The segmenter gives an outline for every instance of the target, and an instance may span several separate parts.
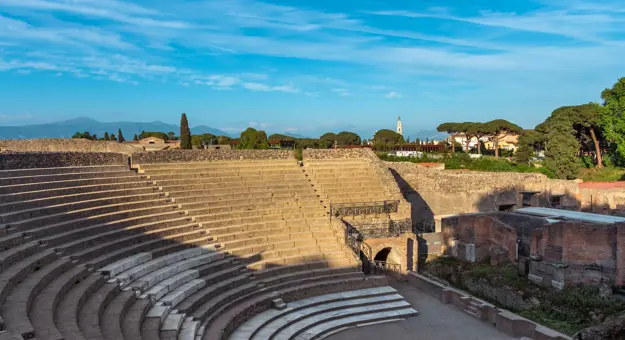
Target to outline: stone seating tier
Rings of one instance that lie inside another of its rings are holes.
[[[141,165],[136,171],[120,166],[35,169],[0,171],[0,330],[0,339],[187,339],[211,338],[212,334],[226,334],[242,323],[239,312],[248,309],[252,316],[269,308],[271,300],[279,294],[290,300],[359,288],[368,288],[386,284],[383,277],[362,277],[359,261],[330,225],[327,212],[305,173],[294,160],[272,161],[203,162]]]

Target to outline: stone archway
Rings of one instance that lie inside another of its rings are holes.
[[[386,247],[381,249],[376,253],[376,254],[374,258],[375,261],[380,261],[399,264],[402,264],[402,255],[396,248],[390,247]]]

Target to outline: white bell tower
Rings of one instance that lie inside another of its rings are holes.
[[[398,117],[397,126],[397,133],[403,136],[403,132],[401,119],[402,118]]]

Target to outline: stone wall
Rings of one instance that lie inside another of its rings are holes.
[[[609,188],[588,188],[582,187],[580,190],[580,197],[582,206],[582,210],[597,213],[625,216],[625,187]]]
[[[577,181],[552,180],[541,174],[530,173],[486,172],[444,170],[444,171],[421,167],[410,162],[386,162],[397,181],[405,197],[412,204],[413,220],[432,220],[437,215],[448,215],[464,213],[496,211],[500,205],[522,205],[521,191],[537,191],[541,193],[534,196],[532,204],[538,206],[551,206],[550,195],[565,195],[563,199],[563,206],[574,211],[579,209]]]
[[[287,150],[193,150],[170,150],[147,152],[140,152],[132,154],[132,160],[133,164],[147,164],[170,163],[178,163],[202,161],[226,161],[249,160],[286,160],[291,159],[295,160],[293,151]]]
[[[0,170],[16,169],[37,168],[63,167],[84,166],[119,165],[128,165],[128,156],[120,153],[90,152],[0,152]]]
[[[106,152],[130,154],[139,150],[143,150],[143,148],[137,144],[128,144],[106,141],[92,141],[84,139],[55,139],[49,138],[47,139],[6,140],[0,140],[0,150],[5,151],[32,152]]]
[[[478,299],[466,293],[446,286],[416,273],[410,273],[405,277],[410,284],[435,297],[445,304],[450,304],[466,312],[470,303],[476,311],[474,316],[503,332],[513,337],[527,337],[532,339],[553,340],[560,340],[571,339],[570,337],[551,329],[543,326],[504,309],[500,309],[493,305]]]
[[[516,262],[517,233],[515,229],[500,221],[492,217],[485,214],[469,214],[465,215],[458,215],[442,219],[443,253],[457,257],[463,260],[480,263],[488,261],[493,265],[507,261]]]

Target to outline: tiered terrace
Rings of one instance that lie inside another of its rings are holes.
[[[335,234],[320,198],[295,160],[139,164],[139,174],[125,166],[101,166],[0,171],[0,223],[2,227],[0,261],[0,339],[86,339],[90,340],[225,339],[239,326],[255,315],[281,304],[327,294],[385,286],[386,278],[377,276],[363,277],[358,259],[341,241],[343,236]],[[329,316],[316,319],[318,324],[337,321]],[[358,323],[358,314],[350,313],[350,323]],[[354,308],[349,302],[335,308]],[[373,295],[392,295],[371,291]],[[406,310],[405,304],[396,308]]]

